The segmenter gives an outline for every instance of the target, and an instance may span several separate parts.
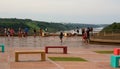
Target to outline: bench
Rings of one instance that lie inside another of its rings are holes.
[[[46,56],[45,51],[16,51],[15,54],[15,61],[18,62],[19,60],[19,54],[41,54],[41,60],[44,61],[46,60]]]
[[[48,53],[48,48],[63,48],[63,53],[66,54],[67,54],[67,46],[45,46],[45,52]]]
[[[4,44],[0,44],[0,46],[2,50],[3,53],[4,51]]]

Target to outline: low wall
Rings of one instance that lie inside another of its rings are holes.
[[[95,39],[91,38],[90,40],[90,44],[98,44],[102,45],[100,44],[109,45],[119,45],[120,47],[120,40],[114,40],[102,39]]]

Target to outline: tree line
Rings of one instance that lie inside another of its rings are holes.
[[[87,27],[94,27],[92,28],[97,27],[101,26],[100,25],[88,24],[73,23],[61,23],[51,22],[37,21],[29,19],[24,19],[10,18],[0,18],[0,30],[4,28],[13,28],[17,33],[19,27],[20,28],[26,28],[26,27],[30,29],[30,32],[33,32],[33,29],[35,29],[39,30],[40,28],[47,32],[55,32],[69,30],[76,29],[78,26],[78,28]]]

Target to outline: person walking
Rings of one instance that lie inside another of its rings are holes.
[[[86,45],[87,43],[87,32],[85,31],[82,36],[82,40]]]
[[[87,35],[87,43],[89,43],[90,39],[90,28],[88,27],[86,31]]]
[[[59,37],[62,44],[63,41],[63,36],[64,36],[63,32],[60,32],[60,33]]]

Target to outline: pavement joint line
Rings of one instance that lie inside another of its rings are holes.
[[[9,68],[7,69],[10,69],[10,64],[11,62],[10,61],[11,57],[10,56],[12,55],[8,54],[8,64]]]
[[[76,54],[74,55],[79,54],[86,54],[84,53],[77,53],[69,51],[70,54]],[[95,53],[89,53],[90,54],[97,54]],[[88,53],[87,53],[87,54],[88,54]]]
[[[85,53],[81,53],[69,52],[71,54],[85,54]],[[89,53],[92,54],[97,54],[95,53]],[[86,53],[86,54],[87,54],[88,53]]]
[[[56,65],[59,69],[65,69],[63,67],[53,61],[48,58],[47,60],[48,60],[52,63]]]
[[[102,62],[100,61],[89,61],[92,62]],[[111,62],[109,61],[103,61],[106,62]]]

